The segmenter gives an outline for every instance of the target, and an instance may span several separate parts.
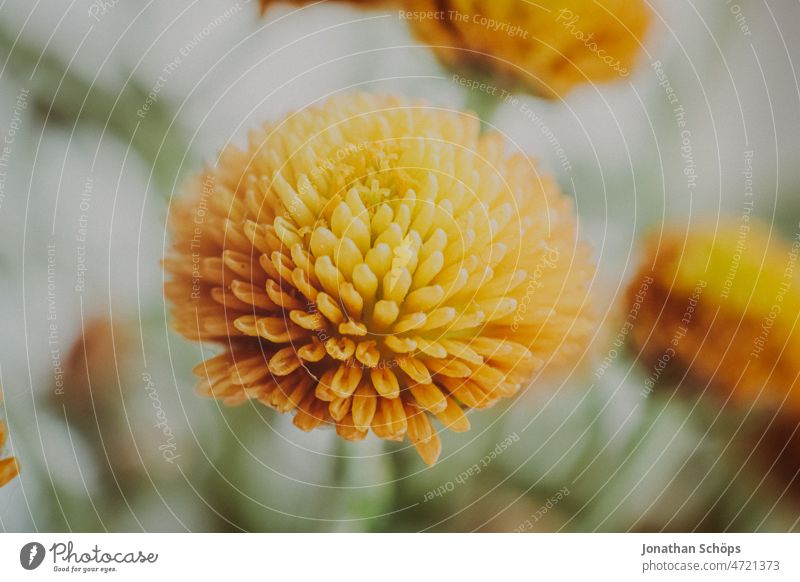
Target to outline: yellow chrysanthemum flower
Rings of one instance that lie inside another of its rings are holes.
[[[4,486],[15,477],[18,475],[19,471],[18,463],[14,457],[10,457],[0,459],[0,487]],[[6,427],[4,423],[0,421],[0,450],[5,446],[6,436]]]
[[[499,134],[482,134],[476,116],[388,96],[348,93],[252,132],[246,149],[227,148],[217,167],[196,178],[173,212],[174,246],[165,266],[173,278],[166,286],[176,329],[190,339],[222,343],[225,352],[197,366],[202,392],[233,405],[254,398],[282,412],[295,411],[294,424],[306,431],[330,422],[345,440],[363,439],[370,428],[381,438],[401,441],[406,434],[428,464],[434,463],[441,447],[431,416],[455,432],[469,429],[464,408],[482,408],[515,394],[545,361],[577,353],[592,326],[583,309],[591,269],[586,248],[577,241],[572,205],[550,178],[540,175],[533,160],[520,154],[508,155]]]
[[[650,389],[670,367],[679,377],[687,371],[704,386],[707,382],[740,405],[779,408],[795,413],[800,412],[800,327],[797,320],[800,313],[800,266],[797,262],[800,251],[800,237],[788,243],[767,226],[750,219],[740,224],[725,222],[716,229],[705,226],[687,233],[681,228],[667,229],[654,235],[649,242],[641,270],[631,286],[631,300],[639,303],[638,316],[630,335],[633,345],[651,369]],[[640,282],[648,277],[653,280],[646,294],[636,293]]]
[[[525,89],[548,98],[562,97],[575,87],[582,84],[618,80],[629,76],[640,53],[651,19],[649,5],[642,0],[412,0],[404,2],[396,0],[349,0],[353,4],[396,8],[401,20],[407,21],[415,35],[432,47],[439,59],[461,75],[488,77],[509,90]],[[262,11],[276,0],[261,0]]]

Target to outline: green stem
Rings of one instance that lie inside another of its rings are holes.
[[[475,112],[481,121],[481,127],[482,131],[486,131],[490,122],[501,104],[501,99],[485,91],[481,91],[477,89],[472,90],[467,89],[466,108]]]
[[[24,83],[31,85],[31,97],[34,108],[47,122],[68,124],[89,123],[109,132],[125,143],[130,143],[131,147],[151,168],[156,186],[166,199],[182,174],[181,161],[189,148],[187,134],[176,118],[176,113],[162,94],[151,100],[149,111],[138,113],[148,102],[148,90],[132,77],[118,94],[97,83],[90,83],[70,69],[69,63],[52,54],[52,51],[43,52],[21,39],[15,41],[15,36],[0,25],[0,55],[7,60],[12,71]],[[187,156],[187,161],[193,161],[191,156]]]
[[[346,486],[348,474],[349,461],[349,457],[347,453],[347,441],[341,438],[335,438],[332,454],[332,485],[338,487],[342,487]]]

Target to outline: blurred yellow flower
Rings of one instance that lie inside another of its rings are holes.
[[[593,326],[583,310],[592,269],[586,248],[578,242],[571,200],[523,154],[508,155],[500,134],[482,134],[475,116],[390,96],[347,93],[252,132],[246,149],[226,148],[217,167],[196,178],[171,213],[175,244],[165,266],[172,279],[166,286],[176,329],[187,338],[221,343],[225,352],[197,366],[202,392],[234,405],[254,398],[282,412],[295,411],[294,424],[306,431],[330,422],[344,439],[360,440],[371,430],[381,438],[400,441],[407,435],[427,464],[435,463],[441,449],[433,417],[455,432],[470,428],[464,409],[485,407],[515,394],[543,363],[577,354]]]
[[[19,468],[16,459],[13,457],[9,457],[0,459],[0,487],[4,486],[15,477],[19,474]],[[5,446],[6,436],[6,427],[4,423],[0,421],[0,450]]]
[[[548,98],[563,97],[577,85],[617,80],[630,76],[641,50],[652,17],[647,3],[642,0],[459,0],[350,1],[354,4],[396,8],[400,19],[408,22],[414,34],[433,49],[441,61],[460,75],[487,78],[509,91],[524,89]],[[261,0],[262,12],[277,0]]]
[[[754,405],[800,412],[800,327],[796,324],[800,311],[800,266],[797,262],[800,251],[800,236],[788,242],[768,227],[748,217],[742,223],[724,222],[715,229],[713,221],[687,233],[681,228],[669,228],[652,236],[647,246],[642,269],[629,290],[631,301],[642,279],[652,277],[653,282],[644,298],[637,297],[642,306],[630,337],[635,348],[651,368],[647,388],[651,390],[668,368],[680,375],[687,371],[702,385],[707,383],[731,396],[734,402],[748,407]]]

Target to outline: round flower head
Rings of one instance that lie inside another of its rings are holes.
[[[781,409],[795,413],[800,412],[800,365],[797,356],[800,352],[800,326],[796,323],[800,309],[800,266],[797,262],[800,251],[800,238],[788,243],[768,227],[751,220],[744,224],[724,223],[715,230],[706,226],[688,233],[682,228],[665,229],[648,242],[642,269],[630,288],[632,299],[642,279],[653,280],[646,294],[635,297],[641,308],[630,335],[633,345],[646,363],[660,373],[670,367],[680,378],[686,371],[702,385],[709,384],[738,405]]]
[[[217,167],[196,178],[171,215],[175,244],[165,266],[173,278],[166,286],[177,330],[188,338],[221,343],[225,351],[197,367],[202,392],[233,405],[254,398],[282,412],[295,412],[294,424],[306,431],[330,423],[344,439],[362,440],[370,429],[381,438],[400,441],[407,435],[427,463],[434,463],[441,447],[432,416],[454,432],[469,429],[466,408],[482,408],[515,394],[544,362],[577,353],[592,326],[582,311],[592,270],[586,249],[577,240],[571,201],[522,154],[508,155],[499,134],[482,134],[476,116],[387,96],[348,93],[252,132],[246,149],[226,148]]]
[[[397,9],[400,19],[408,22],[414,34],[433,49],[440,60],[460,75],[485,77],[509,90],[526,90],[548,98],[562,97],[578,85],[618,80],[629,76],[641,51],[651,16],[647,3],[642,0],[413,0],[404,3],[393,0],[350,0],[351,4]],[[277,0],[262,0],[262,11]]]

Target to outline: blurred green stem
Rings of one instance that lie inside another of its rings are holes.
[[[332,452],[332,485],[336,487],[345,487],[347,482],[349,459],[347,451],[347,441],[341,438],[334,439],[334,446]]]
[[[156,95],[148,100],[149,90],[133,77],[117,93],[96,82],[90,83],[71,69],[69,64],[51,51],[43,52],[22,38],[18,39],[4,27],[0,25],[0,54],[13,73],[24,84],[31,84],[31,99],[35,109],[47,123],[61,123],[67,125],[90,124],[109,132],[124,143],[128,144],[152,170],[152,176],[159,191],[167,199],[182,173],[181,162],[189,147],[187,135],[164,95]],[[149,102],[149,111],[142,111]],[[186,161],[193,161],[190,155]]]
[[[486,131],[497,110],[501,104],[501,99],[485,91],[467,89],[466,108],[475,112],[481,121],[481,130]]]

